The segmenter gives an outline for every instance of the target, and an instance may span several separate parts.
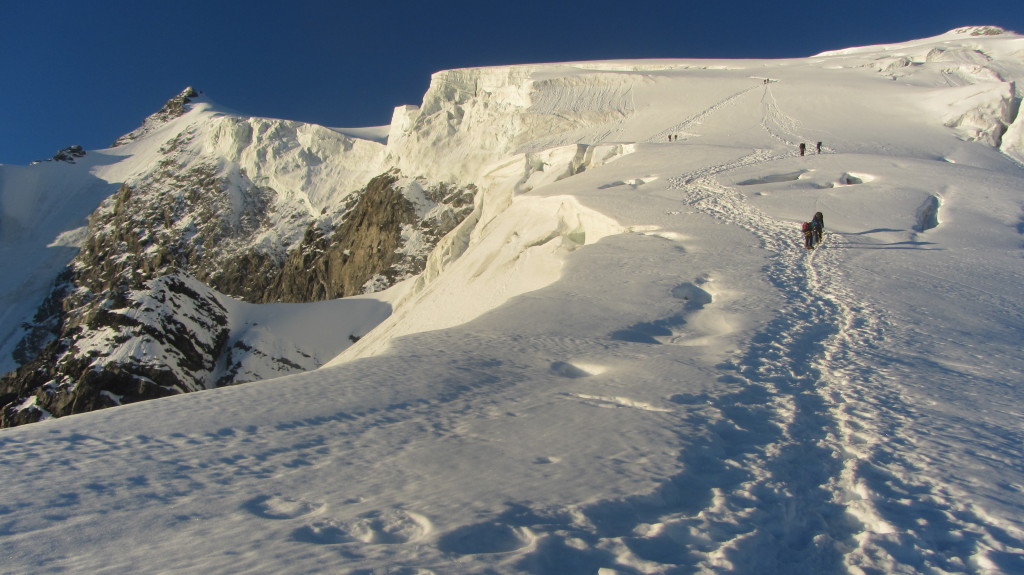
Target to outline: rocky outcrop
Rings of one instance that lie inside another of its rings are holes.
[[[7,427],[36,421],[45,417],[66,415],[206,388],[207,382],[226,343],[229,331],[227,314],[213,292],[192,278],[179,274],[171,274],[145,283],[138,289],[127,289],[123,286],[105,291],[97,297],[81,287],[63,301],[66,307],[78,306],[65,315],[59,338],[47,344],[33,360],[0,379],[0,400],[4,405],[0,418],[0,425]]]
[[[472,211],[474,188],[463,190],[441,185],[426,191],[424,197],[431,204],[421,218],[413,201],[406,197],[398,185],[400,179],[396,171],[376,178],[341,211],[341,224],[332,231],[326,231],[315,223],[309,227],[301,244],[291,252],[280,273],[280,281],[264,300],[292,302],[316,301],[379,291],[422,271],[430,251],[441,237],[448,233]],[[403,249],[415,234],[419,250],[410,251]]]
[[[364,284],[376,274],[387,272],[400,258],[397,251],[401,243],[402,226],[415,224],[415,214],[411,203],[392,186],[398,178],[389,174],[375,178],[344,212],[343,221],[335,230],[328,232],[315,223],[309,227],[301,244],[291,252],[281,271],[280,280],[273,293],[267,295],[288,302],[315,301],[362,293]]]
[[[280,266],[281,254],[261,252],[250,245],[251,237],[272,227],[268,215],[275,191],[254,186],[230,186],[217,173],[217,167],[211,163],[197,163],[180,170],[173,161],[168,161],[136,186],[122,185],[118,192],[103,203],[90,219],[90,234],[72,265],[83,282],[105,291],[119,282],[140,283],[178,268],[225,293],[245,299],[256,299],[272,282]]]
[[[49,159],[32,162],[30,165],[34,165],[44,162],[58,161],[72,164],[76,164],[75,160],[86,156],[88,154],[81,145],[74,145],[65,148],[58,151]]]
[[[181,93],[167,101],[161,109],[147,118],[139,128],[119,138],[113,143],[111,147],[118,147],[136,140],[152,132],[169,121],[181,116],[188,110],[187,105],[200,95],[193,87],[187,87]]]
[[[73,145],[58,151],[52,158],[53,161],[61,161],[69,163],[75,163],[75,159],[84,157],[86,155],[86,151],[79,145]]]

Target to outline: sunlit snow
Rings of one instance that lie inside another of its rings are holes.
[[[254,306],[231,301],[233,338],[312,345],[325,367],[305,373],[50,420],[0,432],[0,571],[7,573],[543,573],[547,574],[750,573],[1023,573],[1024,561],[1024,114],[1020,113],[1024,37],[968,29],[920,41],[831,52],[804,59],[723,61],[673,60],[587,62],[448,71],[436,74],[422,105],[398,108],[388,134],[287,125],[300,138],[321,138],[331,155],[361,154],[365,175],[337,157],[319,171],[306,198],[314,205],[331,192],[323,174],[353,181],[396,165],[406,174],[481,186],[476,213],[437,247],[423,275],[377,296],[318,304]],[[70,196],[19,197],[19,184],[83,176],[64,164],[0,167],[3,259],[4,274],[0,314],[19,313],[51,280],[55,262],[66,262],[85,216],[160,145],[148,137],[122,148],[91,153],[79,163],[94,180]],[[267,121],[212,113],[225,154],[242,138],[263,137]],[[825,215],[823,246],[805,251],[799,225],[818,211]],[[247,165],[298,190],[309,173],[264,166],[254,157]]]

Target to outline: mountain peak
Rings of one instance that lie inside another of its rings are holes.
[[[1006,34],[1007,30],[997,26],[967,26],[953,29],[947,34],[951,35],[972,36],[994,36]]]
[[[158,127],[185,114],[189,109],[188,105],[199,96],[199,92],[189,85],[177,95],[168,100],[161,109],[147,118],[139,128],[117,139],[111,147],[117,147],[133,141],[151,132]]]
[[[193,98],[197,98],[200,93],[190,86],[185,88],[182,92],[170,99],[158,113],[175,114],[174,118],[184,113],[186,105],[191,102]]]

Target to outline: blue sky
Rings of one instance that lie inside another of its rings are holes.
[[[295,0],[290,2],[236,1],[4,0],[0,5],[0,163],[19,164],[50,157],[58,149],[78,143],[88,149],[105,148],[189,84],[222,105],[245,114],[284,118],[344,128],[388,124],[394,106],[419,103],[433,72],[450,68],[541,62],[630,58],[769,58],[802,57],[830,49],[894,42],[936,35],[962,25],[996,25],[1024,33],[1024,10],[1018,0],[900,2],[867,0],[848,2],[790,0],[786,2],[747,1],[715,2],[621,0],[489,2],[485,0],[426,1],[384,0],[339,1]]]

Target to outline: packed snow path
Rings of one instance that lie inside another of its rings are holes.
[[[793,154],[758,150],[746,156],[671,178],[670,185],[696,210],[751,232],[773,257],[764,274],[785,297],[785,306],[736,362],[721,366],[736,372],[722,380],[738,388],[708,402],[722,416],[707,443],[692,445],[679,457],[688,471],[670,481],[660,495],[671,501],[694,500],[694,489],[708,490],[703,508],[659,510],[623,531],[651,535],[623,537],[626,546],[642,561],[661,563],[667,548],[654,540],[670,540],[690,550],[665,563],[712,571],[733,568],[753,557],[763,572],[820,573],[883,567],[888,572],[935,570],[939,572],[982,571],[997,567],[984,557],[1024,554],[1024,533],[960,502],[969,500],[954,487],[927,481],[940,462],[915,458],[905,426],[914,424],[914,411],[899,395],[896,371],[877,370],[877,352],[893,334],[886,313],[849,291],[844,280],[844,236],[830,233],[817,249],[804,252],[798,227],[769,217],[747,203],[741,193],[719,184],[715,176],[742,167],[768,165]],[[761,94],[762,129],[774,140],[794,150],[802,139],[800,122],[782,111],[767,81]],[[650,139],[653,143],[685,130],[756,89],[751,88],[738,92]],[[657,550],[646,558],[643,549]]]
[[[695,482],[709,487],[714,495],[700,512],[662,519],[678,532],[716,533],[728,526],[722,544],[704,542],[705,555],[693,567],[711,569],[734,566],[737,559],[755,557],[766,572],[836,572],[848,567],[884,568],[889,572],[923,569],[951,572],[983,570],[994,565],[978,557],[1020,555],[1024,534],[963,504],[966,494],[926,480],[941,462],[915,459],[904,427],[913,423],[915,413],[899,396],[895,374],[878,370],[876,352],[892,336],[885,312],[856,297],[845,287],[843,260],[845,240],[841,234],[829,234],[817,249],[804,252],[799,231],[792,223],[774,220],[746,203],[742,195],[717,183],[712,175],[772,159],[761,150],[735,162],[676,177],[671,183],[695,209],[752,232],[774,257],[764,272],[786,298],[786,305],[764,331],[757,335],[741,360],[727,367],[735,371],[738,391],[715,398],[712,406],[723,414],[714,442],[691,449],[683,457],[697,473],[683,482],[689,490]],[[946,553],[934,553],[937,540]],[[909,518],[927,518],[919,524]]]
[[[685,134],[690,127],[700,124],[705,119],[711,115],[734,103],[741,97],[757,89],[758,85],[741,90],[725,98],[711,106],[688,118],[660,132],[646,141],[652,143],[662,142],[673,135]],[[767,93],[767,85],[765,85],[765,90]]]

